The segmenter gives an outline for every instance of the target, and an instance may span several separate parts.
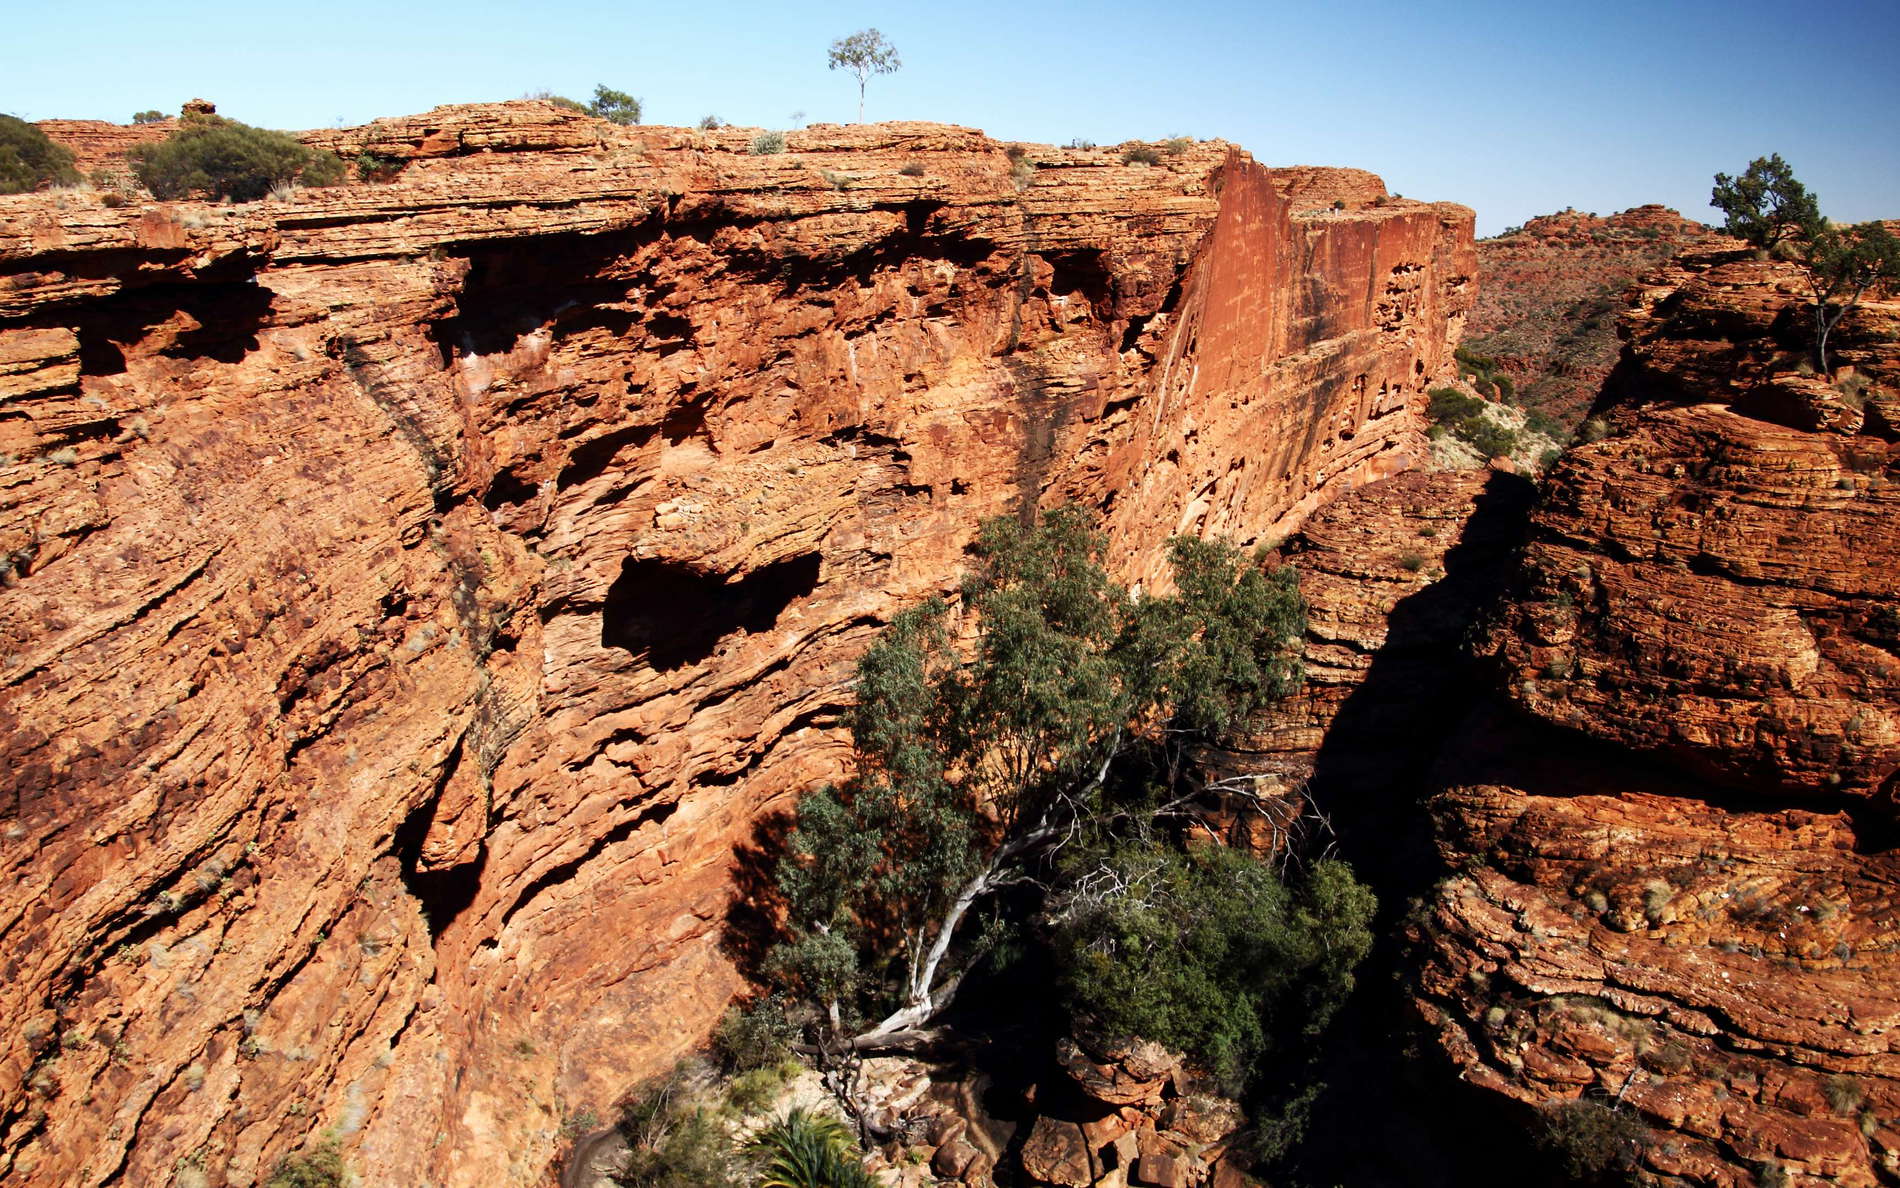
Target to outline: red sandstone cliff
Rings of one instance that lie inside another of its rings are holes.
[[[1792,1184],[1891,1184],[1900,1172],[1900,941],[1894,905],[1900,801],[1900,418],[1900,303],[1872,303],[1857,314],[1835,378],[1801,375],[1807,325],[1792,267],[1707,255],[1656,276],[1624,324],[1631,346],[1608,439],[1573,449],[1552,475],[1523,559],[1488,644],[1511,708],[1477,716],[1450,746],[1434,778],[1449,789],[1434,804],[1442,856],[1456,871],[1434,894],[1417,988],[1424,1011],[1467,1080],[1531,1105],[1587,1096],[1620,1103],[1655,1133],[1642,1162],[1671,1183],[1747,1185],[1779,1168]]]
[[[238,1183],[332,1127],[367,1184],[539,1184],[570,1121],[694,1044],[738,983],[718,944],[733,851],[758,816],[837,768],[850,663],[893,610],[953,580],[977,520],[1031,502],[1085,501],[1103,508],[1130,577],[1152,576],[1171,532],[1276,538],[1341,491],[1403,469],[1423,448],[1415,406],[1445,372],[1472,293],[1468,210],[1389,200],[1369,174],[1265,170],[1223,144],[1198,145],[1156,167],[1123,166],[1115,152],[1029,149],[1027,171],[980,133],[917,123],[794,131],[784,155],[748,154],[751,132],[612,127],[540,103],[444,109],[309,139],[409,161],[394,180],[235,208],[175,203],[98,209],[44,195],[0,199],[0,639],[1,869],[0,1175],[20,1184],[161,1184],[183,1167]]]

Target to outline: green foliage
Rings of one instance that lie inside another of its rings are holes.
[[[11,116],[0,115],[0,194],[24,193],[52,184],[73,184],[79,180],[72,153],[62,146],[55,144],[36,126]]]
[[[1120,160],[1125,165],[1131,164],[1156,165],[1161,162],[1161,152],[1150,145],[1135,145],[1125,149]]]
[[[853,727],[856,777],[804,798],[777,878],[788,903],[793,938],[776,952],[777,964],[793,984],[822,1004],[879,1006],[928,1000],[934,970],[923,954],[952,940],[962,914],[1042,845],[1104,812],[1104,782],[1118,763],[1145,745],[1170,751],[1166,769],[1179,771],[1183,748],[1220,732],[1257,704],[1292,691],[1301,679],[1296,646],[1305,619],[1295,574],[1217,543],[1187,539],[1171,542],[1175,593],[1138,599],[1108,579],[1102,563],[1106,541],[1079,508],[1050,511],[1034,529],[1008,516],[984,523],[973,549],[978,565],[962,586],[962,608],[977,624],[968,659],[953,647],[949,605],[937,598],[899,615],[859,662]]]
[[[1270,867],[1237,850],[1205,845],[1185,854],[1168,847],[1133,843],[1098,853],[1076,850],[1064,857],[1075,877],[1056,910],[1058,949],[1071,1006],[1116,1036],[1150,1038],[1188,1053],[1214,1074],[1226,1093],[1237,1095],[1246,1087],[1262,1057],[1318,1035],[1354,986],[1353,970],[1371,946],[1374,898],[1342,862],[1318,861],[1291,887]]]
[[[387,181],[392,179],[407,165],[407,159],[401,157],[378,154],[366,149],[358,153],[353,163],[359,179],[365,181]]]
[[[132,124],[138,125],[161,122],[168,118],[165,112],[155,109],[151,109],[135,113],[132,118]]]
[[[1454,350],[1454,356],[1459,365],[1461,375],[1481,391],[1489,391],[1500,400],[1509,401],[1516,395],[1514,383],[1509,376],[1500,370],[1496,359],[1480,354],[1461,344]]]
[[[787,142],[785,134],[779,131],[766,131],[753,138],[748,151],[753,155],[774,155],[782,153],[786,150]]]
[[[739,1114],[754,1114],[771,1105],[785,1085],[802,1067],[795,1062],[787,1061],[773,1065],[749,1069],[733,1077],[726,1087],[726,1099],[729,1106]]]
[[[312,150],[288,134],[260,129],[214,115],[186,117],[164,142],[136,146],[127,154],[134,174],[158,199],[182,199],[196,194],[219,200],[252,201],[262,198],[274,187],[294,180],[310,186],[334,185],[342,180],[344,165],[334,154]]]
[[[717,130],[727,126],[726,121],[715,114],[709,114],[698,121],[697,127],[701,130]]]
[[[557,94],[547,89],[542,89],[525,94],[522,98],[530,100],[538,100],[551,103],[566,109],[585,114],[593,114],[587,105],[568,97]]]
[[[689,1090],[687,1069],[682,1068],[647,1089],[625,1107],[619,1125],[630,1147],[627,1160],[615,1180],[626,1188],[740,1188],[744,1181],[737,1145],[716,1113],[697,1101]]]
[[[589,114],[612,123],[623,125],[639,125],[642,115],[642,102],[628,93],[612,89],[601,84],[596,86],[593,98],[586,108]]]
[[[897,51],[876,28],[869,28],[831,42],[828,58],[828,70],[844,69],[857,78],[860,90],[859,121],[863,119],[863,97],[868,78],[875,74],[888,74],[900,68],[902,64]]]
[[[1526,413],[1525,426],[1530,430],[1560,443],[1567,442],[1571,435],[1560,422],[1542,409],[1529,409]]]
[[[1725,214],[1725,230],[1765,252],[1820,222],[1818,203],[1777,153],[1767,158],[1754,160],[1739,178],[1716,173],[1709,204]]]
[[[281,1160],[265,1183],[265,1188],[340,1188],[348,1182],[348,1174],[342,1158],[339,1140],[331,1134],[304,1153]]]
[[[1635,1117],[1600,1101],[1581,1098],[1545,1110],[1539,1143],[1556,1156],[1565,1172],[1579,1184],[1614,1185],[1638,1183],[1636,1167],[1648,1140],[1648,1132]]]
[[[1510,454],[1518,447],[1516,432],[1498,424],[1485,413],[1487,402],[1452,388],[1437,388],[1429,391],[1428,416],[1440,432],[1449,432],[1476,449],[1486,458]]]
[[[761,1165],[757,1188],[872,1188],[878,1182],[864,1170],[849,1131],[840,1120],[828,1115],[814,1114],[795,1108],[782,1118],[761,1129],[747,1144],[746,1152]]]
[[[782,995],[771,994],[745,1007],[734,1006],[727,1009],[712,1037],[714,1051],[724,1069],[735,1073],[776,1066],[789,1058],[799,1030],[786,1014]]]
[[[1816,356],[1819,369],[1827,371],[1826,342],[1831,329],[1857,307],[1866,290],[1900,280],[1900,241],[1878,221],[1840,228],[1818,223],[1807,228],[1799,246],[1800,261],[1810,286],[1816,331]]]

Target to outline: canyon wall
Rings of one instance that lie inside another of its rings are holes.
[[[701,1038],[741,982],[724,940],[735,865],[764,821],[842,763],[852,661],[894,611],[953,582],[979,519],[1075,499],[1102,509],[1125,578],[1153,581],[1173,532],[1275,540],[1337,495],[1404,469],[1422,454],[1421,393],[1444,377],[1474,289],[1470,211],[1386,198],[1376,177],[1348,170],[1268,170],[1218,142],[1127,165],[1117,151],[1007,147],[966,129],[912,123],[793,131],[784,153],[753,153],[753,131],[614,127],[540,102],[457,108],[305,137],[319,147],[401,163],[393,179],[242,206],[141,203],[111,209],[74,193],[0,198],[0,753],[5,759],[0,905],[0,1176],[24,1184],[252,1183],[284,1154],[333,1132],[365,1184],[542,1184],[566,1139]]]
[[[1812,375],[1809,319],[1795,267],[1706,252],[1650,277],[1622,319],[1629,350],[1613,379],[1609,437],[1566,454],[1529,523],[1529,542],[1481,644],[1499,696],[1463,722],[1433,771],[1439,848],[1450,875],[1427,900],[1414,996],[1464,1079],[1525,1104],[1613,1103],[1652,1132],[1639,1163],[1666,1184],[1892,1184],[1900,1174],[1900,971],[1894,888],[1900,884],[1900,530],[1900,302],[1871,302],[1845,322],[1834,377]]]

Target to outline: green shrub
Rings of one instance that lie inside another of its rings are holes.
[[[798,1039],[799,1029],[786,1014],[784,997],[774,992],[745,1007],[735,1006],[728,1008],[712,1036],[713,1050],[723,1068],[732,1073],[779,1065],[792,1056],[792,1044]]]
[[[359,153],[353,161],[359,180],[381,182],[393,179],[407,165],[407,158],[378,154],[366,149]]]
[[[1484,407],[1484,401],[1454,388],[1442,387],[1429,390],[1427,415],[1433,420],[1440,423],[1452,422],[1479,415]]]
[[[1238,850],[1209,846],[1185,854],[1170,848],[1127,843],[1103,853],[1084,855],[1074,846],[1069,858],[1110,873],[1101,880],[1082,880],[1054,914],[1063,983],[1073,1009],[1116,1037],[1145,1037],[1185,1052],[1214,1075],[1225,1092],[1239,1094],[1266,1057],[1297,1048],[1324,1028],[1354,985],[1354,968],[1372,945],[1373,896],[1340,861],[1317,861],[1299,882],[1290,886],[1269,866]],[[1288,1075],[1284,1061],[1276,1061],[1275,1077]]]
[[[168,118],[165,112],[154,109],[136,112],[132,118],[132,124],[138,125],[161,122]]]
[[[778,131],[768,131],[760,134],[754,138],[750,145],[749,150],[752,155],[775,155],[786,151],[787,143],[785,133]]]
[[[623,1170],[614,1177],[625,1188],[739,1188],[744,1183],[736,1144],[717,1115],[697,1101],[689,1090],[689,1072],[683,1066],[647,1089],[626,1106],[618,1124],[630,1147]]]
[[[1128,148],[1122,155],[1121,160],[1124,165],[1132,164],[1153,165],[1159,164],[1161,160],[1161,153],[1152,146],[1144,145],[1138,145]]]
[[[302,1154],[281,1160],[265,1183],[265,1188],[340,1188],[348,1182],[348,1173],[342,1159],[339,1140],[331,1134]]]
[[[37,127],[11,116],[0,115],[0,194],[29,192],[45,185],[74,184],[80,180],[71,151],[54,143]]]
[[[758,1188],[873,1188],[878,1182],[864,1170],[848,1128],[837,1118],[794,1108],[785,1117],[761,1129],[747,1145],[747,1153],[761,1164]]]
[[[589,114],[612,123],[623,125],[638,125],[642,116],[642,101],[628,94],[602,85],[596,85],[594,97],[586,109]]]
[[[1546,1110],[1539,1143],[1555,1155],[1571,1179],[1584,1184],[1637,1184],[1636,1167],[1648,1139],[1648,1131],[1633,1116],[1597,1100],[1579,1099]]]
[[[750,1069],[735,1076],[726,1086],[726,1101],[731,1108],[741,1114],[754,1114],[771,1105],[784,1087],[802,1068],[798,1063],[788,1060],[775,1065]]]
[[[255,201],[267,195],[275,186],[294,181],[313,186],[335,185],[342,180],[344,165],[340,158],[326,152],[314,151],[286,133],[264,130],[214,115],[186,117],[164,142],[135,146],[128,155],[135,175],[157,198],[172,200],[199,194],[215,200]]]
[[[1177,136],[1168,139],[1163,146],[1168,155],[1179,156],[1186,152],[1194,143],[1191,137]]]
[[[1488,417],[1479,417],[1455,427],[1454,431],[1487,458],[1511,455],[1516,450],[1518,443],[1516,432],[1497,424]]]
[[[1438,426],[1475,448],[1486,458],[1511,454],[1517,447],[1517,435],[1514,431],[1499,425],[1485,413],[1486,402],[1455,389],[1446,387],[1429,390],[1427,416]]]
[[[717,115],[709,114],[698,121],[697,127],[701,130],[717,130],[726,127],[726,121]]]
[[[1526,415],[1526,428],[1560,443],[1568,441],[1571,435],[1560,422],[1541,409],[1528,409]]]
[[[569,110],[586,114],[592,114],[588,106],[568,97],[556,94],[546,88],[524,94],[523,99],[548,102]]]

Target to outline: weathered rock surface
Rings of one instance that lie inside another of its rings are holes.
[[[5,759],[0,906],[0,1175],[18,1184],[163,1184],[182,1167],[241,1184],[328,1129],[366,1184],[541,1183],[572,1119],[597,1112],[703,1035],[739,979],[719,944],[734,854],[761,816],[839,766],[850,663],[892,611],[956,578],[962,548],[983,515],[1077,498],[1103,508],[1128,578],[1153,578],[1171,532],[1276,538],[1343,491],[1402,470],[1421,452],[1420,393],[1443,374],[1472,292],[1469,211],[1377,197],[1365,173],[1264,170],[1224,144],[1196,145],[1154,167],[1122,166],[1117,153],[1031,149],[1026,170],[978,132],[919,123],[801,130],[781,155],[750,155],[750,133],[614,127],[535,102],[455,109],[308,137],[315,144],[407,160],[394,179],[239,207],[157,203],[97,209],[46,195],[0,198],[0,753]]]
[[[1643,1163],[1673,1183],[1748,1184],[1774,1166],[1799,1183],[1880,1184],[1900,1175],[1900,944],[1894,907],[1900,754],[1900,547],[1895,490],[1900,451],[1885,410],[1900,378],[1894,303],[1871,305],[1849,321],[1834,381],[1795,373],[1806,343],[1795,275],[1788,266],[1705,255],[1657,277],[1625,322],[1633,349],[1616,382],[1625,399],[1605,441],[1573,448],[1552,476],[1513,590],[1489,639],[1511,709],[1475,719],[1449,749],[1435,806],[1443,858],[1457,870],[1432,900],[1417,997],[1465,1078],[1532,1105],[1588,1095],[1623,1104],[1655,1132]],[[1763,396],[1792,386],[1814,397],[1798,407]]]
[[[1709,229],[1664,207],[1651,204],[1604,217],[1572,211],[1543,216],[1478,244],[1481,284],[1467,329],[1466,347],[1494,359],[1515,384],[1518,401],[1573,429],[1592,405],[1621,352],[1615,326],[1627,290],[1643,275],[1690,246],[1711,237]]]

